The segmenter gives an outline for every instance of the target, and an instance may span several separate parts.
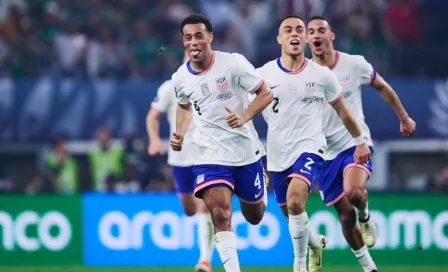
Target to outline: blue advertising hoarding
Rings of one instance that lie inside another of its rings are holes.
[[[113,195],[109,194],[86,194],[82,196],[83,264],[87,266],[132,266],[163,267],[178,266],[191,267],[196,264],[199,254],[197,243],[197,217],[185,217],[176,194],[148,194]],[[444,257],[448,251],[448,212],[445,208],[446,196],[425,194],[380,194],[370,193],[369,198],[371,216],[377,225],[378,236],[376,244],[370,251],[373,258],[380,265],[448,265],[448,259]],[[265,216],[258,226],[248,224],[240,212],[238,200],[234,196],[232,225],[236,234],[239,259],[241,266],[264,267],[287,267],[293,265],[293,251],[287,223],[271,193]],[[325,207],[318,194],[312,194],[307,201],[307,208],[313,232],[325,234],[329,241],[324,252],[324,265],[357,265],[357,261],[344,238],[337,215],[332,207]],[[213,256],[212,265],[218,267],[223,266],[215,249]]]
[[[91,139],[96,128],[105,125],[111,127],[116,137],[130,131],[137,131],[145,136],[145,117],[158,88],[163,81],[92,81],[58,80],[50,78],[43,78],[35,81],[18,82],[7,79],[0,79],[0,140],[19,141],[32,141],[47,140],[56,135],[63,134],[73,139]],[[395,89],[408,112],[417,123],[415,138],[448,138],[448,80],[396,80],[392,79],[388,82]],[[367,123],[375,140],[385,140],[401,137],[399,130],[399,124],[394,112],[380,97],[374,89],[363,87],[363,106]],[[266,138],[266,125],[259,115],[255,121],[255,125],[261,138]],[[161,133],[164,138],[169,137],[169,130],[165,120],[161,125]]]
[[[195,265],[199,256],[199,250],[197,246],[197,217],[187,217],[183,213],[176,195],[172,194],[130,195],[119,196],[95,194],[88,194],[83,197],[84,264],[90,266],[191,266]],[[271,206],[269,204],[263,220],[257,227],[246,222],[239,209],[239,202],[234,197],[232,224],[237,236],[237,245],[240,262],[246,266],[291,265],[293,260],[292,249],[287,224],[277,205],[274,198],[270,196]],[[215,249],[212,265],[222,265]]]

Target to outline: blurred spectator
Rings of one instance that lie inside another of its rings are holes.
[[[98,191],[109,191],[114,188],[114,182],[122,178],[124,159],[124,150],[122,146],[112,142],[110,131],[106,126],[97,130],[96,137],[97,142],[96,145],[89,153],[90,170],[92,174],[93,190]]]
[[[109,28],[101,28],[98,40],[95,40],[90,43],[87,55],[87,60],[88,72],[91,78],[121,78],[127,75],[128,69],[128,64],[129,54],[125,45],[118,42],[116,35],[113,34]]]
[[[154,76],[156,74],[158,67],[155,65],[153,63],[157,54],[157,51],[160,47],[162,45],[156,34],[153,30],[148,21],[143,18],[139,18],[134,24],[134,31],[135,35],[130,45],[131,57],[131,70],[133,75]]]
[[[371,17],[368,11],[360,8],[356,13],[353,13],[346,18],[345,30],[347,35],[345,39],[336,37],[337,40],[341,39],[340,43],[343,51],[358,55],[364,56],[375,68],[382,73],[387,73],[389,58],[389,52],[388,47],[385,41],[379,33],[375,33],[374,25],[375,19]]]
[[[88,41],[86,36],[78,31],[76,26],[71,23],[67,22],[64,26],[64,31],[56,37],[54,43],[56,49],[58,70],[60,71],[63,76],[79,76],[80,74],[87,49]]]
[[[78,176],[78,168],[76,160],[68,153],[66,140],[61,137],[55,139],[51,146],[50,150],[44,151],[41,158],[40,165],[40,173],[34,177],[31,183],[27,187],[26,191],[29,193],[36,193],[42,191],[49,191],[67,194],[72,194],[78,192],[78,187],[79,183]]]
[[[182,19],[193,12],[201,12],[209,16],[213,24],[215,37],[214,48],[243,53],[257,68],[273,58],[273,48],[277,48],[275,37],[277,33],[276,24],[281,17],[292,14],[302,15],[305,20],[312,15],[325,15],[331,19],[337,36],[335,46],[351,53],[365,52],[366,56],[383,74],[408,75],[417,74],[440,75],[445,67],[441,64],[434,65],[434,58],[425,58],[427,51],[436,51],[442,60],[448,60],[447,37],[436,33],[445,33],[447,20],[443,12],[447,4],[439,0],[331,0],[246,0],[242,1],[230,0],[102,0],[80,1],[56,0],[28,1],[22,0],[1,0],[0,5],[0,69],[2,74],[16,78],[36,77],[56,72],[64,76],[81,76],[115,78],[141,77],[150,78],[168,77],[181,64],[182,44],[180,40],[179,24]],[[157,50],[162,46],[168,49],[162,54],[158,54]],[[411,65],[409,59],[415,60]]]

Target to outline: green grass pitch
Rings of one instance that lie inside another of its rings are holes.
[[[193,268],[96,268],[74,267],[0,267],[0,271],[9,272],[194,272]],[[448,272],[448,266],[414,266],[410,267],[398,266],[392,267],[379,267],[379,272],[424,272],[428,271],[443,272]],[[323,272],[362,272],[362,268],[353,266],[348,267],[336,266],[324,266]],[[293,267],[287,268],[283,267],[279,268],[271,267],[273,268],[242,268],[242,272],[291,272]],[[224,272],[223,268],[215,268],[212,272]]]

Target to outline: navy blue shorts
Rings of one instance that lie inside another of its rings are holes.
[[[182,194],[189,194],[193,192],[194,191],[194,187],[193,185],[194,181],[193,166],[181,167],[177,166],[173,166],[172,169],[172,174],[173,176],[175,189],[177,193]]]
[[[356,149],[356,145],[340,153],[332,160],[326,161],[322,167],[318,177],[319,187],[321,196],[324,203],[328,206],[332,205],[339,201],[344,195],[343,177],[346,170],[350,167],[357,167],[362,169],[366,171],[369,176],[373,170],[373,165],[371,160],[364,164],[363,165],[355,164],[353,155]],[[373,147],[369,147],[372,155],[374,151]]]
[[[318,155],[310,153],[302,153],[292,166],[285,170],[281,172],[271,172],[271,177],[272,177],[274,193],[276,198],[277,203],[281,206],[286,205],[286,201],[287,189],[290,179],[295,178],[299,178],[303,180],[307,183],[309,187],[309,191],[311,191],[320,169],[324,162],[324,159]]]
[[[195,196],[201,198],[205,190],[215,187],[227,187],[238,196],[241,201],[251,204],[255,204],[263,201],[264,193],[264,177],[263,175],[264,167],[261,159],[249,165],[241,166],[225,166],[212,164],[200,165],[195,165],[193,169],[194,176]]]

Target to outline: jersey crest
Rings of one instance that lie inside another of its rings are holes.
[[[220,91],[225,91],[228,87],[228,83],[225,76],[221,77],[220,77],[216,79],[215,78],[217,89]]]

